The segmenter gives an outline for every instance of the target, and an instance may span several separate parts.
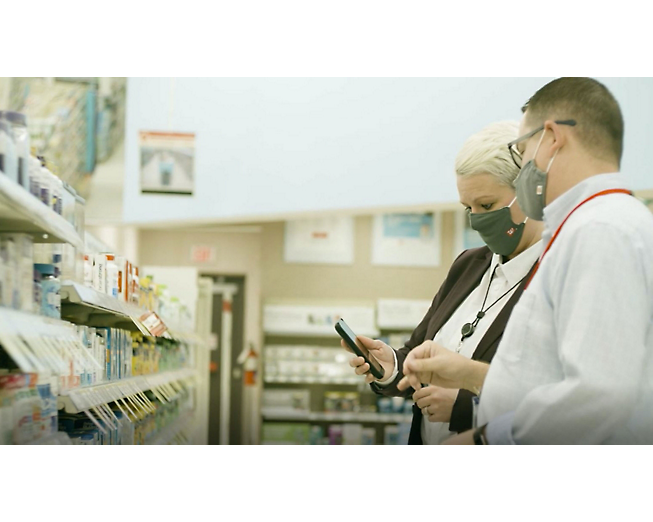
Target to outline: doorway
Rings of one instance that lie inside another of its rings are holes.
[[[245,283],[245,276],[235,276],[205,275],[213,280],[213,312],[211,332],[218,338],[218,348],[211,351],[209,389],[209,444],[243,444],[243,383],[242,370],[237,359],[244,349]]]

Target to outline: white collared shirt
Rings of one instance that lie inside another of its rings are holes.
[[[492,324],[515,291],[520,282],[528,273],[542,252],[542,240],[538,242],[507,262],[501,264],[501,255],[493,255],[489,268],[484,275],[479,285],[469,294],[439,331],[435,335],[433,340],[449,350],[457,351],[466,357],[471,358],[480,342]],[[421,433],[423,444],[439,444],[453,435],[449,430],[449,423],[437,422],[430,422],[427,417],[423,417],[421,429]],[[461,342],[461,329],[465,323],[472,323],[481,309],[490,281],[491,274],[497,268],[492,280],[483,311],[496,301],[486,312],[485,316],[479,321],[473,334]]]
[[[628,194],[612,194],[596,198],[582,206],[571,216],[542,262],[537,273],[514,308],[480,395],[479,425],[488,423],[486,435],[490,443],[582,443],[653,443],[653,215],[644,205]],[[565,218],[577,204],[602,190],[627,187],[621,174],[604,174],[591,177],[569,190],[545,208],[543,242],[547,243]]]

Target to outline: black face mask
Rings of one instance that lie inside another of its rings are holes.
[[[507,256],[511,255],[517,247],[523,234],[525,224],[528,219],[528,217],[520,224],[515,224],[512,220],[510,212],[510,208],[516,199],[515,197],[509,205],[498,210],[485,213],[472,213],[469,215],[471,228],[478,232],[491,251],[498,255]]]

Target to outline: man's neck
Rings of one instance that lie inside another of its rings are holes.
[[[563,172],[557,172],[557,178],[558,182],[553,184],[547,192],[547,205],[580,183],[594,176],[609,173],[614,173],[619,171],[619,167],[612,162],[590,161],[582,160],[566,167]]]

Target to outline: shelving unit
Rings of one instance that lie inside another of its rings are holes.
[[[319,376],[315,377],[270,377],[266,376],[264,380],[265,383],[285,384],[328,384],[339,385],[343,384],[348,385],[357,385],[363,383],[363,377],[353,375],[355,376],[348,378],[342,377],[344,378],[323,377]]]
[[[194,412],[190,411],[183,414],[170,425],[164,429],[161,433],[145,444],[149,445],[166,445],[168,444],[193,421],[194,416]]]
[[[375,338],[381,336],[376,321],[376,303],[321,303],[272,301],[264,306],[264,395],[264,405],[261,411],[261,417],[270,434],[274,432],[274,425],[296,424],[301,425],[311,424],[321,426],[325,431],[330,424],[360,424],[376,430],[376,442],[381,443],[386,437],[386,426],[393,430],[392,425],[404,425],[413,418],[410,414],[367,411],[326,412],[327,402],[340,394],[343,399],[360,401],[360,409],[377,408],[377,398],[365,383],[363,376],[357,376],[348,365],[350,355],[340,348],[340,338],[333,326],[342,316],[357,334]],[[335,407],[345,409],[349,406],[343,404]]]
[[[193,380],[196,376],[195,370],[189,369],[180,370],[150,375],[133,377],[88,387],[84,387],[62,392],[58,399],[58,409],[64,409],[68,413],[79,413],[86,410],[140,393],[176,382]]]
[[[112,296],[97,291],[92,288],[70,281],[64,281],[61,286],[62,318],[78,324],[85,324],[90,326],[119,328],[132,331],[139,331],[145,335],[152,335],[142,323],[141,319],[148,311],[132,304],[124,302]]]
[[[140,333],[150,338],[157,336],[175,340],[198,349],[207,349],[203,339],[192,331],[185,331],[176,325],[174,329],[169,329],[162,318],[154,317],[152,312],[72,281],[63,281],[61,288],[62,320],[48,318],[37,314],[0,307],[0,344],[12,362],[2,368],[18,368],[20,372],[37,374],[45,379],[56,398],[57,408],[69,414],[109,411],[108,404],[131,404],[132,413],[144,414],[152,411],[150,400],[153,394],[163,404],[185,396],[181,389],[188,385],[197,390],[202,385],[199,370],[192,367],[111,381],[89,386],[79,387],[79,377],[71,378],[74,367],[88,368],[87,363],[102,368],[83,343],[75,325],[117,328]],[[30,235],[35,243],[60,243],[72,245],[79,253],[85,250],[85,244],[73,225],[38,200],[22,187],[0,174],[0,233],[21,233]],[[185,429],[192,427],[196,419],[194,410],[187,410],[175,421],[155,436],[149,444],[168,444],[183,432],[185,441],[191,440]],[[66,433],[57,432],[30,443],[34,445],[59,444],[72,444],[71,438]]]
[[[391,414],[372,412],[292,412],[265,411],[261,412],[265,420],[310,422],[361,423],[390,424],[412,421],[412,415],[402,414]]]
[[[84,242],[73,226],[60,215],[56,213],[23,188],[4,176],[0,174],[0,232],[26,233],[31,235],[36,243],[68,243],[81,251],[84,247]]]

